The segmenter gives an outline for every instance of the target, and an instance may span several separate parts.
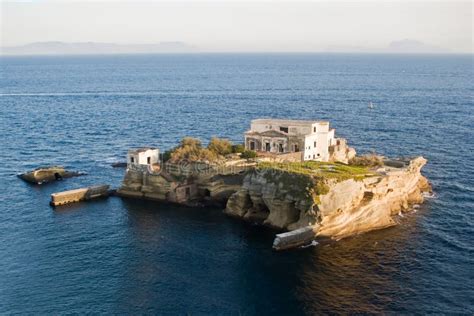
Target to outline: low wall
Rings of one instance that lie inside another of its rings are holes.
[[[280,154],[268,153],[263,154],[259,153],[258,161],[281,162],[299,162],[303,161],[303,152],[292,152],[290,153],[284,153]]]

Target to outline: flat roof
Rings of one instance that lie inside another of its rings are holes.
[[[130,149],[129,148],[128,153],[137,153],[144,152],[150,150],[158,150],[158,148],[147,147],[143,147],[141,148],[134,149]]]
[[[307,124],[324,123],[329,124],[329,121],[315,120],[306,120],[286,119],[277,119],[267,118],[263,118],[261,119],[257,119],[251,120],[251,123],[264,123],[268,124],[272,123],[281,124],[305,125]]]
[[[286,137],[289,135],[287,134],[279,131],[273,130],[268,130],[263,132],[247,131],[245,134],[249,136],[255,135],[267,137]]]

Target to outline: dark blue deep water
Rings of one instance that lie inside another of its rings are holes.
[[[40,314],[87,313],[136,314],[222,314],[227,315],[345,313],[385,312],[390,313],[451,313],[472,314],[474,310],[474,219],[473,61],[471,56],[312,55],[224,55],[183,55],[2,58],[0,88],[0,314]],[[280,253],[270,251],[274,232],[224,216],[219,209],[194,209],[114,198],[53,209],[47,203],[52,192],[105,182],[118,187],[124,170],[111,168],[110,162],[123,160],[128,148],[151,144],[167,150],[186,134],[206,139],[214,135],[240,141],[251,119],[261,117],[326,119],[360,152],[376,151],[389,156],[423,155],[430,161],[423,171],[433,185],[436,195],[415,212],[400,217],[398,226],[315,247]],[[46,164],[60,164],[89,175],[46,185],[32,186],[17,179],[17,173]],[[377,106],[373,111],[366,107],[371,100]]]

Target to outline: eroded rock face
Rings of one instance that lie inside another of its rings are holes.
[[[216,172],[200,172],[191,173],[171,172],[163,170],[158,173],[151,173],[145,169],[139,169],[127,168],[121,187],[117,190],[117,194],[126,197],[132,197],[164,201],[188,205],[215,204],[225,206],[230,196],[241,188],[243,178],[244,174],[240,172],[223,174]]]
[[[245,219],[251,219],[256,217],[251,214],[259,213],[262,223],[266,225],[278,228],[286,228],[290,225],[301,221],[301,225],[315,223],[317,214],[311,211],[314,203],[311,195],[309,191],[312,186],[310,179],[303,175],[286,173],[273,170],[254,170],[246,175],[243,182],[242,188],[230,197],[225,212],[230,215],[241,217]]]
[[[355,234],[394,225],[393,215],[409,209],[410,204],[423,202],[423,192],[432,190],[429,184],[420,171],[427,161],[422,156],[410,161],[407,167],[399,168],[386,167],[379,170],[377,175],[358,180],[351,179],[342,181],[330,180],[324,181],[330,189],[324,195],[314,196],[308,190],[311,185],[308,183],[307,176],[272,170],[255,171],[248,173],[243,182],[242,188],[229,198],[225,212],[230,215],[250,220],[257,218],[263,224],[286,230],[293,230],[308,226],[317,227],[317,236],[339,239]]]

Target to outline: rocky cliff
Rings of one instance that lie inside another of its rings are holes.
[[[242,183],[247,166],[218,167],[207,164],[193,163],[180,165],[166,164],[163,168],[157,171],[153,171],[146,167],[129,166],[126,171],[121,187],[117,190],[117,194],[124,197],[129,197],[171,202],[176,203],[193,206],[205,204],[216,204],[225,206],[227,201],[230,196],[241,188]]]
[[[395,167],[386,166],[364,173],[359,170],[337,165],[321,165],[322,171],[307,172],[306,168],[312,167],[303,165],[303,172],[296,172],[279,168],[262,168],[248,172],[243,181],[242,187],[229,198],[225,212],[230,215],[257,222],[284,230],[294,230],[312,226],[315,236],[340,239],[351,235],[395,225],[392,215],[408,210],[410,204],[423,202],[423,192],[431,190],[429,183],[421,173],[421,169],[427,162],[424,158],[419,157],[409,161],[401,162]]]

